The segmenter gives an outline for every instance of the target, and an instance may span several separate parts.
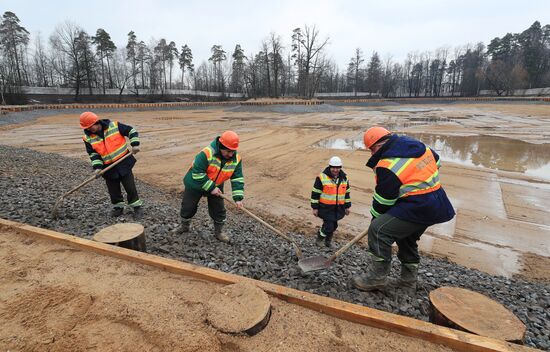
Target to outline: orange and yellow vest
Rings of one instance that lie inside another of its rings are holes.
[[[427,147],[425,152],[422,156],[415,158],[387,158],[379,160],[375,168],[382,167],[389,169],[398,177],[402,184],[399,191],[399,199],[407,196],[424,194],[436,191],[441,187],[439,176],[438,166],[434,156],[430,149]]]
[[[322,184],[323,188],[319,200],[320,203],[328,205],[344,205],[345,203],[346,190],[348,186],[348,182],[347,179],[342,179],[339,185],[330,177],[323,172],[320,172],[319,178]]]
[[[208,166],[206,172],[209,179],[214,182],[217,187],[227,180],[231,178],[237,166],[241,160],[241,156],[236,151],[234,156],[235,161],[231,159],[225,162],[223,168],[221,168],[221,159],[215,155],[213,148],[210,146],[206,146],[202,151],[206,156],[208,162]]]
[[[104,129],[104,138],[101,138],[99,135],[93,134],[83,136],[83,140],[91,145],[95,152],[97,152],[101,157],[104,164],[110,164],[116,161],[129,152],[125,137],[119,132],[118,125],[118,121],[111,121],[105,131]]]

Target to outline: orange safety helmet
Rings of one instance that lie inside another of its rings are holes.
[[[239,136],[233,131],[227,130],[229,131],[225,131],[220,137],[219,140],[221,144],[225,147],[230,150],[237,150],[239,145]]]
[[[363,137],[365,146],[370,149],[373,145],[377,143],[381,138],[391,134],[392,133],[383,127],[376,126],[370,128],[365,132]]]
[[[99,120],[98,116],[95,113],[87,111],[89,112],[85,112],[80,115],[80,126],[82,129],[86,129],[94,125]]]

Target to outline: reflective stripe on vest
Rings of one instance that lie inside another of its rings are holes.
[[[438,166],[434,156],[430,149],[426,148],[425,154],[417,158],[390,158],[382,159],[377,163],[376,167],[383,167],[389,169],[398,177],[402,184],[399,191],[399,198],[406,197],[412,195],[417,195],[429,193],[435,191],[441,187],[439,180]]]
[[[227,180],[231,178],[238,164],[241,160],[240,155],[235,151],[235,162],[233,158],[225,163],[221,170],[221,159],[214,154],[214,151],[211,146],[203,148],[202,152],[204,152],[207,158],[208,162],[208,167],[206,173],[209,179],[215,182],[216,186],[220,185]]]
[[[335,180],[328,176],[324,173],[320,173],[319,177],[323,187],[323,190],[319,200],[320,203],[330,205],[341,205],[345,204],[345,197],[346,191],[348,184],[347,180],[342,180],[339,186],[335,181]]]
[[[101,157],[104,164],[111,164],[126,154],[128,150],[125,137],[120,134],[118,127],[118,121],[111,121],[105,131],[104,129],[104,138],[101,138],[99,135],[93,134],[83,136],[84,141],[88,142],[92,147]]]

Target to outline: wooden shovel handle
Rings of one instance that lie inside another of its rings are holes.
[[[346,251],[353,245],[364,237],[368,232],[368,228],[354,238],[330,257],[329,257],[328,261],[331,262],[333,261],[339,256]]]
[[[278,235],[286,240],[291,243],[292,243],[295,248],[298,258],[302,258],[302,254],[301,250],[294,240],[284,234],[280,231],[275,228],[271,225],[263,220],[259,217],[247,209],[243,207],[240,208],[240,209],[259,222],[270,229]],[[220,196],[224,199],[228,201],[232,204],[235,205],[234,201],[229,197],[222,193]]]
[[[114,167],[132,154],[131,150],[130,152],[128,153],[118,160],[107,167],[103,169],[99,173],[95,174],[84,181],[80,184],[63,195],[62,197],[65,197],[76,191],[94,180],[98,178]]]

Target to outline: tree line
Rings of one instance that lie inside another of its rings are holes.
[[[128,34],[125,46],[117,47],[106,30],[100,27],[91,35],[74,23],[66,22],[57,26],[46,42],[38,35],[30,42],[30,34],[13,12],[5,11],[0,22],[0,90],[2,103],[6,103],[6,97],[17,96],[23,86],[74,88],[76,101],[81,94],[92,94],[92,90],[118,89],[120,95],[126,89],[138,96],[143,90],[161,92],[172,89],[189,89],[227,93],[231,92],[242,93],[251,98],[291,96],[311,98],[318,92],[328,93],[351,92],[383,97],[476,96],[483,89],[493,90],[497,95],[510,94],[516,89],[548,87],[550,83],[550,25],[543,26],[537,21],[522,33],[508,33],[501,38],[494,38],[486,47],[482,42],[453,48],[445,47],[425,52],[410,52],[402,62],[397,62],[390,56],[381,57],[375,50],[367,57],[361,48],[355,49],[346,68],[340,68],[328,57],[329,38],[321,36],[318,27],[305,25],[290,32],[288,47],[279,34],[271,33],[260,43],[259,50],[246,52],[238,43],[229,55],[221,45],[212,45],[210,57],[195,66],[192,50],[187,44],[179,45],[164,38],[146,43],[132,30]]]

